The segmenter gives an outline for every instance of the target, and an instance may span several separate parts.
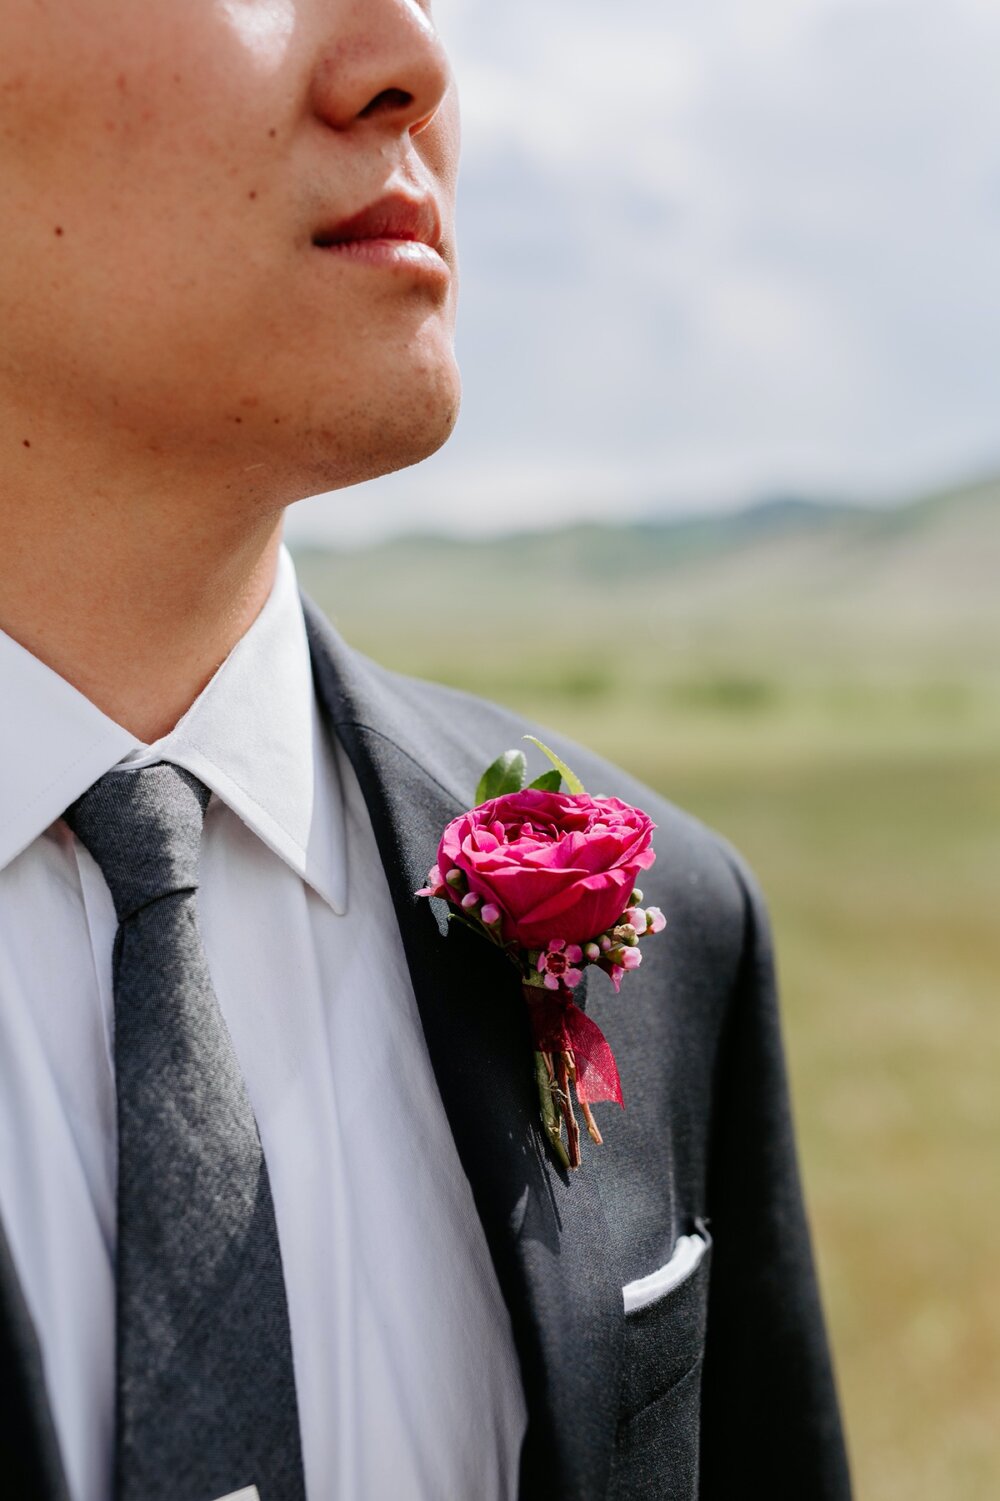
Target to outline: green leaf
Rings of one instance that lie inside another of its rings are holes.
[[[534,736],[526,734],[523,738],[533,743],[543,752],[565,781],[570,794],[580,794],[585,793],[585,789],[579,778],[575,775],[561,758]]]
[[[512,748],[499,756],[486,770],[480,780],[475,795],[475,806],[498,797],[522,790],[527,776],[527,762],[523,752]]]
[[[562,782],[562,775],[558,770],[553,769],[542,774],[529,784],[529,789],[556,792],[560,790]]]

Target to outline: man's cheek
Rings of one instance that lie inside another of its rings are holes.
[[[252,65],[263,74],[271,74],[281,69],[291,45],[296,25],[298,7],[294,0],[221,0],[214,12],[216,18]]]

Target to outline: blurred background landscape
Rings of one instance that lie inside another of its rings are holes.
[[[987,0],[756,0],[619,0],[614,8],[589,0],[435,0],[461,87],[465,142],[460,193],[462,418],[449,444],[418,468],[293,507],[287,530],[302,584],[354,645],[388,665],[489,696],[604,753],[723,832],[755,865],[771,904],[799,1144],[859,1501],[996,1501],[1000,1490],[1000,306],[996,288],[1000,249],[1000,8]]]
[[[780,500],[737,514],[686,521],[582,526],[481,541],[413,535],[345,553],[296,547],[299,579],[352,643],[385,664],[489,696],[594,747],[721,830],[754,864],[770,899],[780,967],[794,1107],[860,1495],[885,1501],[992,1501],[1000,1492],[997,1416],[1000,1411],[1000,1194],[1000,1019],[1000,659],[1000,481],[933,496],[887,514]]]

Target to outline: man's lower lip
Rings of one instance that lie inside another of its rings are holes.
[[[421,241],[374,238],[344,241],[315,247],[325,254],[360,264],[445,279],[451,275],[448,265],[433,247]]]

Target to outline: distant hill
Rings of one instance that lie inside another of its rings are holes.
[[[620,524],[591,522],[509,532],[482,539],[427,532],[406,533],[360,548],[296,546],[296,556],[313,560],[345,555],[356,561],[442,558],[451,561],[478,557],[531,559],[539,569],[548,566],[554,558],[569,559],[574,566],[606,575],[610,566],[633,568],[636,543],[641,543],[646,567],[680,567],[694,560],[714,556],[764,540],[823,531],[847,518],[867,516],[865,508],[847,503],[814,501],[793,497],[771,497],[734,511],[726,512],[623,520]]]
[[[555,640],[574,638],[671,640],[688,628],[738,645],[742,636],[823,652],[832,649],[857,652],[873,643],[887,652],[899,646],[995,669],[1000,638],[1000,481],[999,477],[918,497],[909,503],[881,509],[779,496],[731,513],[567,526],[477,540],[424,535],[399,536],[362,549],[339,551],[298,546],[294,549],[301,583],[351,638],[375,651],[406,634],[419,658],[423,645],[459,633],[499,652],[503,638],[525,642],[542,631]]]

